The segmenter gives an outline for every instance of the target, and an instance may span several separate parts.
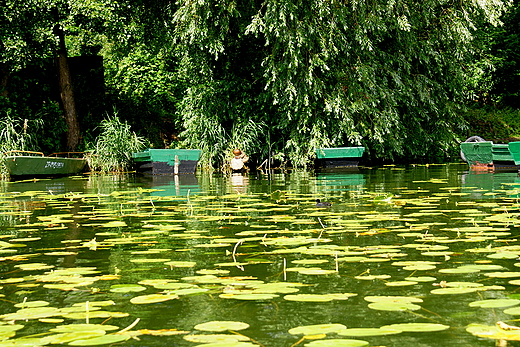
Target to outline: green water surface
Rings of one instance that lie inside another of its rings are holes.
[[[227,176],[203,174],[174,177],[111,176],[105,175],[3,183],[0,194],[0,347],[23,345],[95,345],[94,336],[111,335],[128,327],[122,346],[423,346],[495,346],[497,336],[477,337],[467,327],[476,324],[494,328],[498,322],[517,327],[520,313],[520,243],[518,239],[520,180],[517,173],[469,173],[463,164],[400,167],[361,168],[357,171],[329,173],[300,172]],[[90,333],[85,336],[64,336],[60,330],[86,323],[117,326],[112,331]],[[357,331],[348,329],[386,327],[382,336]],[[230,326],[215,332],[202,323],[219,321]],[[520,337],[512,332],[502,343],[515,347]],[[324,209],[315,205],[316,198],[332,203]],[[30,311],[32,305],[48,308]],[[221,344],[203,344],[212,339]],[[237,327],[227,322],[242,322]],[[411,327],[408,323],[426,323]]]

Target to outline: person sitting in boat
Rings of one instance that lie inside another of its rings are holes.
[[[247,170],[247,168],[244,164],[248,161],[249,157],[239,149],[235,149],[233,152],[234,156],[230,163],[230,166],[233,172],[234,173],[238,173],[243,172]]]

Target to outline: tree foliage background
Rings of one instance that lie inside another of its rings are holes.
[[[113,108],[155,147],[174,146],[203,149],[203,163],[214,166],[221,164],[233,148],[240,147],[259,162],[271,158],[297,166],[307,166],[311,161],[316,147],[365,145],[370,158],[377,161],[400,160],[447,160],[455,153],[462,136],[468,133],[468,121],[463,108],[476,104],[518,108],[518,31],[519,1],[493,0],[452,2],[443,0],[354,0],[350,1],[252,0],[147,1],[143,0],[9,0],[0,9],[0,116],[43,119],[39,147],[45,150],[57,150],[62,146],[67,127],[63,120],[63,108],[57,100],[55,59],[59,47],[54,28],[63,28],[69,57],[103,56],[104,83],[88,77],[94,67],[73,76],[83,147],[87,147],[99,131],[98,126]]]

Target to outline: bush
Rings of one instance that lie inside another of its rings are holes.
[[[496,143],[506,143],[520,138],[520,110],[516,110],[509,108],[502,109],[491,107],[483,107],[479,108],[471,108],[464,116],[464,117],[468,123],[468,130],[466,134],[462,134],[463,140],[471,136],[476,135],[480,136],[489,141],[492,141]]]

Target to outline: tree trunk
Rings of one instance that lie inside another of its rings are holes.
[[[8,84],[9,76],[9,69],[8,69],[6,64],[0,63],[0,96],[5,97],[9,96],[8,95],[7,84]]]
[[[59,27],[55,28],[55,33],[59,39],[58,64],[58,71],[60,95],[65,114],[65,120],[67,127],[67,151],[76,151],[79,144],[80,134],[80,130],[77,115],[72,81],[69,68],[68,61],[67,52],[65,44],[65,38],[63,30]]]

